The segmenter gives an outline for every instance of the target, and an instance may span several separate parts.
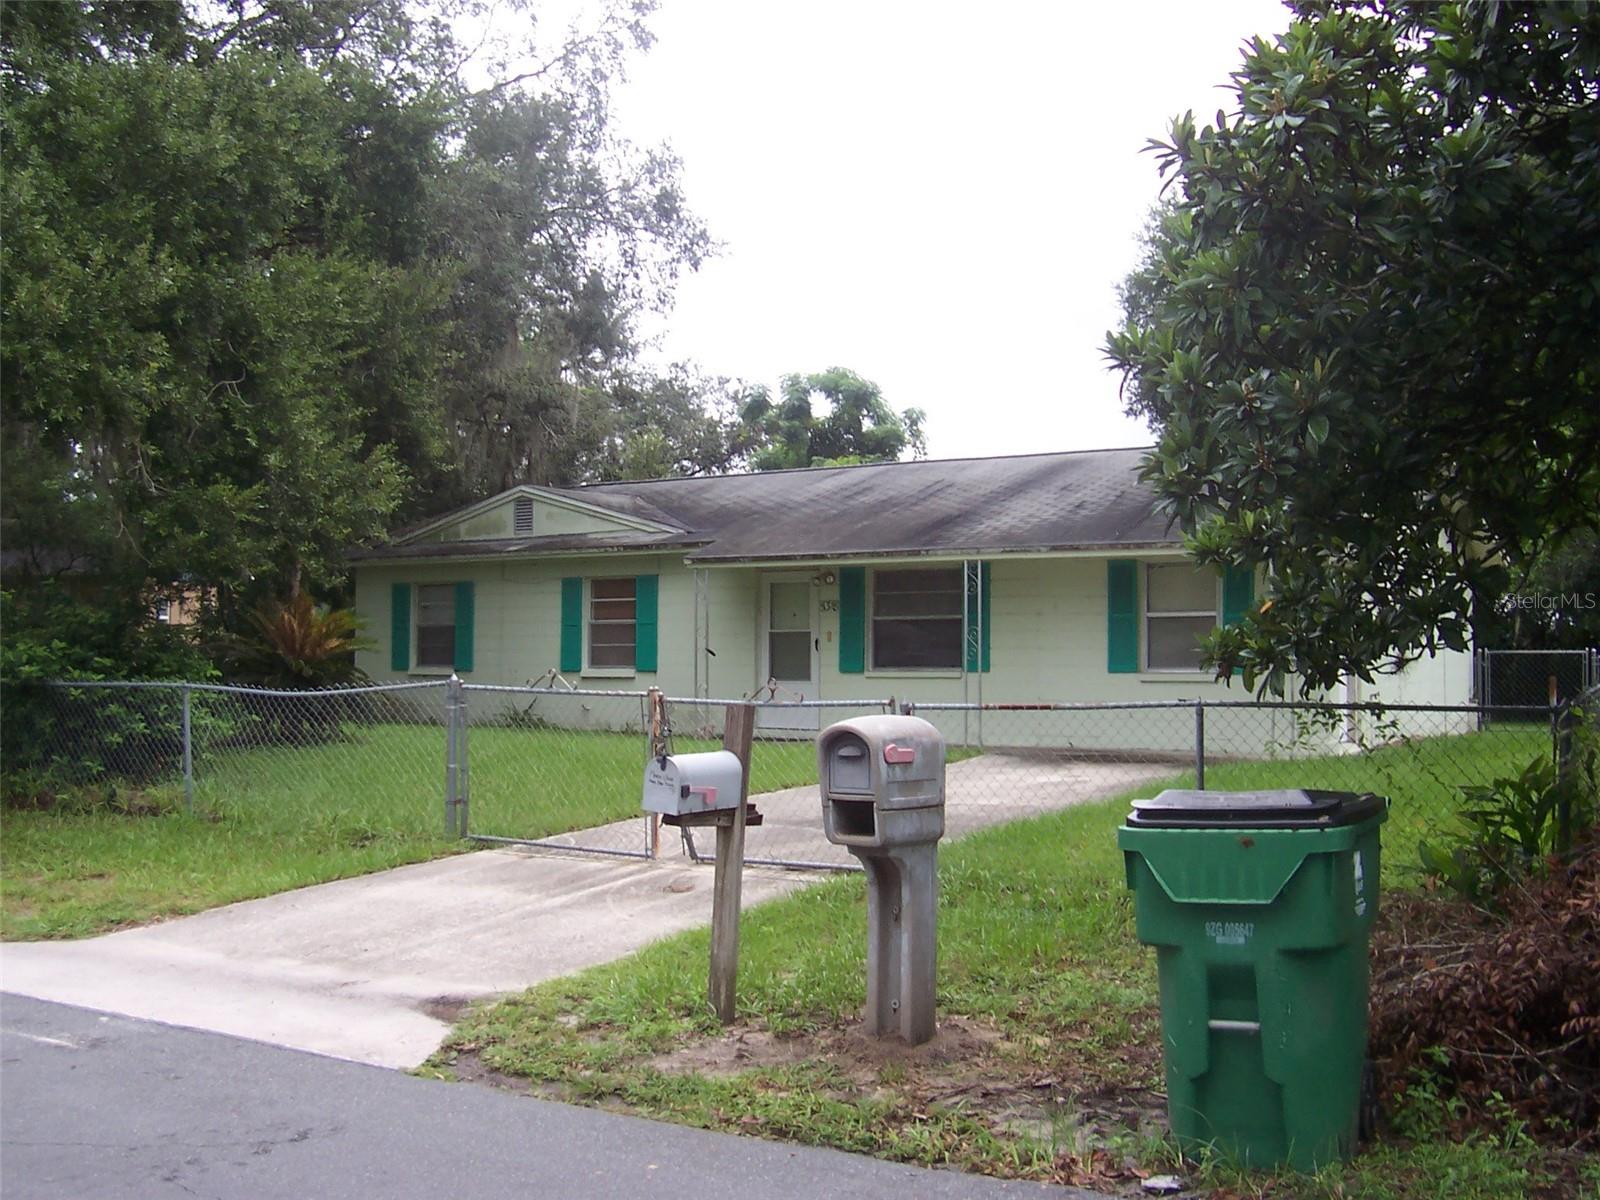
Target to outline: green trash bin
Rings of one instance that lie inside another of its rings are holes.
[[[1317,791],[1225,792],[1170,790],[1138,802],[1117,835],[1135,901],[1138,938],[1157,949],[1168,1109],[1172,1131],[1186,1152],[1209,1146],[1247,1165],[1312,1169],[1354,1154],[1371,1073],[1366,1068],[1369,932],[1378,910],[1381,823],[1387,818],[1386,800],[1370,794]]]

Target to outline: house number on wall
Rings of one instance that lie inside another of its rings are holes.
[[[819,601],[819,608],[821,612],[828,613],[838,612],[839,607],[839,602],[836,600],[825,600]]]

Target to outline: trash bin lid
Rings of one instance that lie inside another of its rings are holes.
[[[1154,798],[1134,800],[1128,820],[1129,826],[1176,828],[1270,828],[1289,829],[1322,828],[1353,825],[1383,811],[1385,799],[1372,793],[1298,789],[1250,791],[1205,791],[1189,789],[1167,789]]]

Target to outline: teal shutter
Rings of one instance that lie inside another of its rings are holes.
[[[1134,560],[1107,560],[1107,610],[1108,614],[1107,669],[1109,673],[1136,673],[1139,668],[1138,563]]]
[[[639,672],[656,672],[658,668],[658,635],[659,575],[652,574],[636,576],[636,635],[635,670]]]
[[[1254,570],[1248,567],[1228,566],[1224,571],[1222,595],[1222,624],[1229,625],[1240,621],[1254,605]]]
[[[397,672],[407,672],[410,666],[409,654],[411,635],[411,607],[412,589],[410,584],[396,583],[391,588],[391,670]]]
[[[561,580],[561,613],[559,670],[563,672],[581,672],[583,665],[583,631],[582,627],[583,583],[582,578],[568,577]]]
[[[991,566],[989,562],[967,561],[965,565],[965,582],[966,588],[965,669],[969,672],[988,672],[990,668],[991,620]]]
[[[475,619],[475,606],[474,583],[467,581],[456,583],[454,613],[455,625],[453,659],[454,669],[458,672],[469,672],[473,671]]]
[[[843,567],[838,572],[840,597],[839,602],[839,670],[841,674],[863,673],[865,668],[865,567]]]

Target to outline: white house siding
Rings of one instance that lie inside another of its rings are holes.
[[[357,605],[374,645],[358,655],[358,664],[375,680],[439,678],[448,671],[390,671],[389,609],[391,584],[475,581],[475,670],[462,676],[470,682],[516,684],[541,678],[560,663],[560,579],[652,573],[659,575],[658,671],[567,675],[568,682],[584,689],[642,690],[656,685],[670,695],[737,699],[761,684],[761,586],[772,572],[747,566],[704,569],[705,647],[696,645],[695,570],[673,554],[586,556],[540,560],[362,565],[357,572]],[[1107,570],[1105,557],[992,559],[991,671],[981,674],[958,671],[839,671],[839,584],[820,582],[842,564],[809,564],[802,568],[819,579],[820,699],[1010,704],[1248,700],[1240,681],[1219,682],[1206,673],[1110,673],[1107,668]],[[954,743],[1191,754],[1196,730],[1193,709],[1163,710],[924,712]],[[1338,736],[1319,730],[1309,740],[1286,711],[1217,709],[1206,714],[1206,747],[1212,756],[1324,751]],[[1460,702],[1470,681],[1470,661],[1461,655],[1440,655],[1378,685],[1389,702]],[[572,724],[634,724],[634,709],[624,704],[592,707]],[[493,705],[482,695],[473,704],[480,713]]]
[[[1241,686],[1219,683],[1206,673],[1160,673],[1114,674],[1107,671],[1107,563],[1104,557],[992,559],[991,604],[991,671],[984,673],[868,670],[861,674],[841,674],[838,669],[838,611],[822,614],[823,655],[821,693],[824,698],[894,698],[916,702],[1075,703],[1249,698]],[[1122,749],[1133,747],[1175,753],[1193,748],[1193,711],[1122,710],[1090,712],[1009,711],[974,714],[924,712],[952,741],[999,746]],[[822,599],[838,600],[837,584],[822,589]]]

